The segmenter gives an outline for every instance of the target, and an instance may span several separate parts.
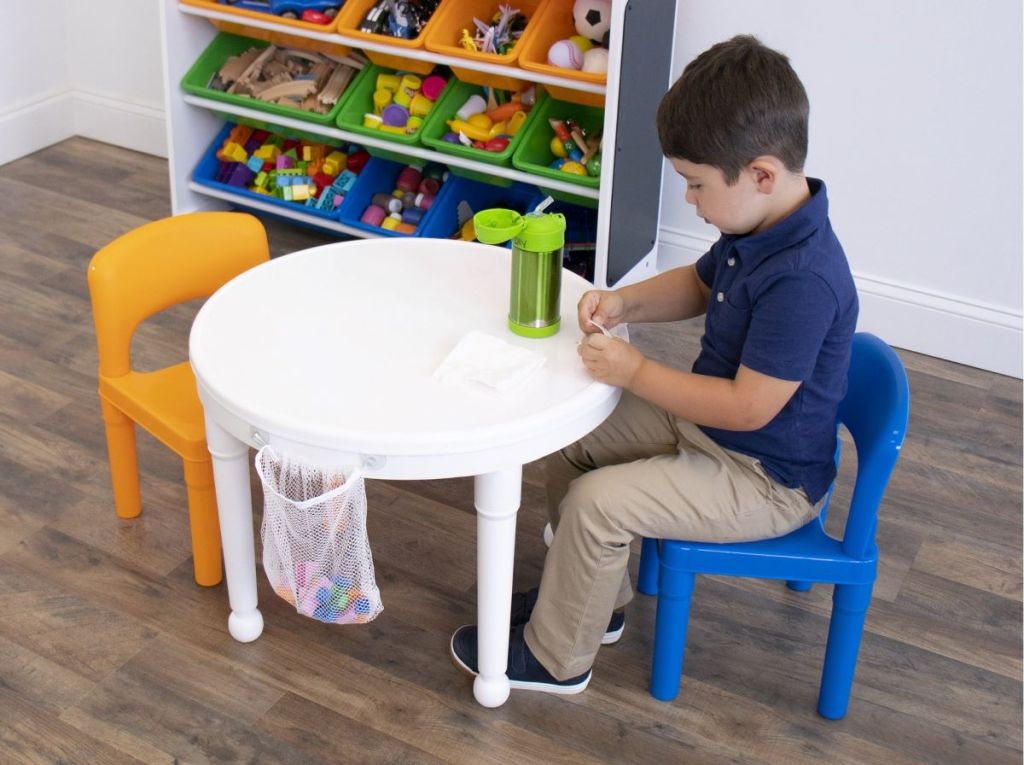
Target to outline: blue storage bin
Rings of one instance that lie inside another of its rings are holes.
[[[501,207],[515,210],[521,214],[533,209],[529,203],[538,196],[537,187],[522,183],[515,183],[509,186],[497,186],[453,175],[446,184],[449,190],[441,205],[437,200],[430,210],[431,218],[427,223],[421,226],[421,231],[418,235],[423,237],[450,238],[459,231],[458,206],[461,201],[468,202],[474,214],[482,210]]]
[[[237,197],[251,199],[290,210],[329,220],[339,220],[341,206],[330,210],[322,210],[301,202],[290,202],[271,195],[261,194],[251,191],[247,187],[234,185],[218,180],[222,164],[216,155],[235,126],[233,123],[228,123],[218,134],[198,163],[192,174],[192,180],[201,185],[227,192]],[[324,144],[341,151],[348,152],[348,144]]]
[[[442,184],[430,207],[424,214],[414,233],[406,234],[363,223],[360,219],[375,194],[382,193],[391,194],[396,187],[397,178],[402,169],[412,163],[395,162],[378,157],[371,157],[360,174],[355,184],[345,197],[340,209],[340,221],[349,226],[381,236],[424,236],[422,232],[431,225],[431,221],[437,210],[445,205],[451,189],[452,175]]]

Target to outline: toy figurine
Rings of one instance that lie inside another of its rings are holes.
[[[481,52],[503,55],[509,52],[514,46],[525,29],[528,20],[519,9],[513,9],[510,5],[502,4],[498,6],[498,12],[492,17],[490,25],[474,17],[474,23],[476,27],[475,42],[477,50]]]
[[[462,29],[460,41],[461,46],[468,51],[475,52],[478,50],[476,43],[467,29]]]

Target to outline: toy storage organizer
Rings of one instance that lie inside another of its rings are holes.
[[[567,244],[567,265],[604,288],[628,275],[641,279],[655,272],[662,160],[654,127],[656,105],[669,85],[675,7],[663,0],[612,0],[608,77],[555,67],[546,62],[546,51],[554,41],[572,35],[572,0],[527,0],[513,5],[529,17],[523,35],[512,51],[498,55],[469,51],[459,45],[461,30],[496,10],[500,0],[442,0],[421,33],[409,41],[359,30],[360,23],[375,0],[347,0],[329,24],[313,24],[233,7],[217,0],[161,0],[167,81],[171,188],[173,212],[239,206],[352,237],[400,235],[360,221],[366,202],[390,184],[405,165],[444,164],[452,173],[419,219],[413,236],[459,236],[460,201],[481,209],[490,200],[528,206],[549,194],[579,221]],[[224,182],[226,171],[215,153],[229,122],[323,145],[348,155],[356,144],[373,155],[338,204],[329,208],[290,202]],[[206,85],[227,56],[270,43],[340,57],[357,50],[370,59],[370,66],[353,79],[329,113],[315,114],[211,90]],[[544,93],[506,147],[495,152],[445,141],[446,122],[472,93],[485,94],[484,87],[519,89],[526,83],[540,83]],[[384,134],[364,127],[363,116],[373,105],[375,75],[396,70],[412,72],[424,78],[434,71],[447,77],[446,85],[413,135]],[[576,176],[551,168],[549,117],[571,116],[586,129],[603,122],[603,157],[598,176]]]

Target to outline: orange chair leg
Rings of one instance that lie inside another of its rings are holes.
[[[101,409],[105,427],[115,509],[118,516],[122,518],[135,518],[142,512],[136,445],[135,426],[133,421],[109,402],[101,399]]]
[[[184,476],[187,487],[195,581],[202,586],[214,586],[222,581],[222,568],[221,539],[214,486],[212,466],[210,460],[196,462],[185,460],[184,465]]]

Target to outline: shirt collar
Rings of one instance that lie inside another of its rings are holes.
[[[724,235],[728,247],[731,243],[746,265],[752,266],[771,255],[788,248],[806,239],[825,223],[828,216],[828,203],[825,184],[821,179],[807,178],[808,185],[811,196],[803,205],[784,219],[766,230],[755,234],[739,235]]]

